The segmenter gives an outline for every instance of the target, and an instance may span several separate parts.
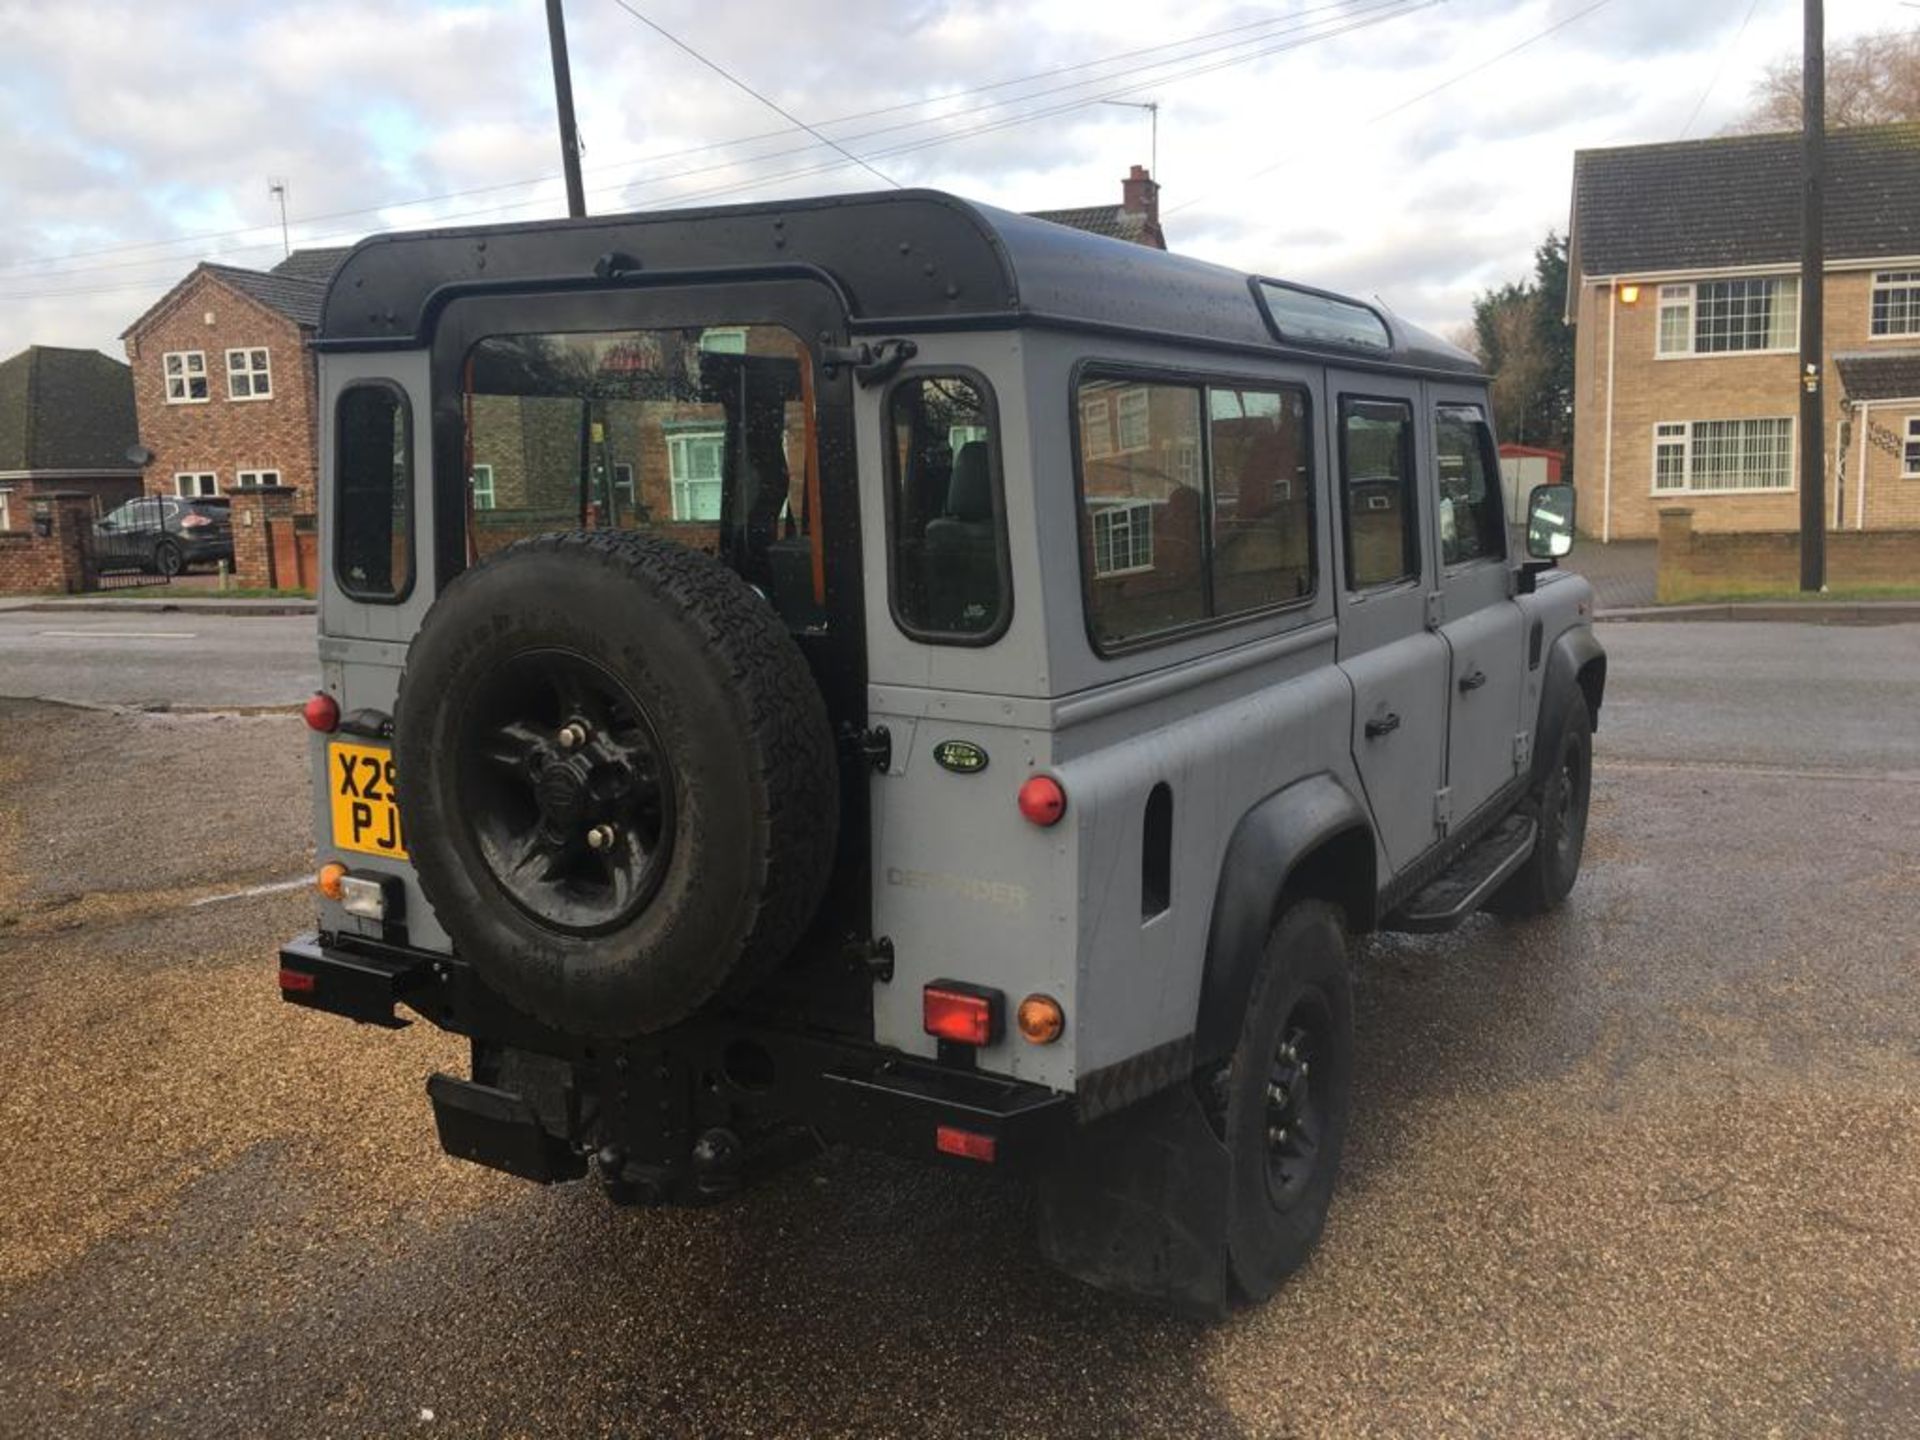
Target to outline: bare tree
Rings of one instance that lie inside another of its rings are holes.
[[[1829,50],[1826,59],[1826,124],[1833,129],[1920,119],[1920,30],[1870,33]],[[1750,110],[1728,128],[1728,133],[1756,133],[1798,129],[1801,124],[1801,58],[1793,54],[1770,63],[1754,90]]]

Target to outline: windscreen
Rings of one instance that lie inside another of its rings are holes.
[[[768,596],[793,627],[821,624],[825,580],[817,547],[818,481],[810,359],[796,336],[778,326],[746,324],[611,332],[501,335],[484,339],[471,350],[464,373],[469,499],[468,558],[481,558],[526,535],[576,528],[641,529],[717,556]]]

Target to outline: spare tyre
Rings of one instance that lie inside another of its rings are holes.
[[[713,559],[652,536],[606,530],[546,535],[520,542],[460,575],[435,601],[410,646],[395,713],[396,788],[403,829],[422,892],[459,953],[496,990],[530,1015],[572,1034],[620,1037],[652,1032],[685,1017],[721,992],[748,988],[788,953],[810,920],[832,864],[838,823],[838,784],[831,732],[821,695],[782,621],[760,595]]]

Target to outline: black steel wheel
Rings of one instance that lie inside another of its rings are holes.
[[[511,657],[478,688],[460,728],[458,779],[462,808],[474,829],[480,853],[500,889],[535,921],[564,934],[599,934],[629,922],[657,891],[671,857],[676,809],[673,768],[645,707],[624,682],[590,659],[564,650],[534,650]]]
[[[1314,899],[1290,903],[1272,929],[1254,984],[1239,1041],[1223,1079],[1221,1127],[1233,1167],[1228,1202],[1228,1266],[1235,1293],[1244,1301],[1262,1301],[1310,1257],[1323,1230],[1334,1192],[1348,1123],[1353,1063],[1352,1009],[1343,915],[1334,905]]]
[[[486,983],[524,1012],[572,1035],[629,1037],[658,1032],[721,995],[749,991],[801,941],[836,855],[840,774],[824,702],[800,651],[769,604],[717,561],[653,536],[605,530],[551,535],[520,542],[464,572],[437,597],[411,644],[394,714],[395,787],[410,859],[435,918]]]
[[[1538,820],[1538,833],[1530,857],[1489,903],[1487,909],[1511,916],[1539,915],[1557,907],[1572,889],[1581,868],[1591,798],[1592,724],[1584,693],[1576,689],[1569,704],[1556,761],[1530,799]]]

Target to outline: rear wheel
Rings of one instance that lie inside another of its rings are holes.
[[[1543,914],[1561,903],[1576,881],[1582,861],[1591,790],[1592,738],[1591,718],[1584,694],[1577,687],[1570,701],[1556,762],[1532,797],[1538,817],[1538,832],[1533,850],[1519,871],[1502,888],[1486,908],[1512,917]]]
[[[1232,1166],[1228,1226],[1228,1264],[1234,1290],[1244,1301],[1260,1302],[1309,1258],[1319,1239],[1330,1206],[1347,1131],[1352,1079],[1353,1029],[1345,929],[1339,910],[1323,901],[1300,901],[1289,906],[1271,932],[1237,1045],[1224,1080],[1224,1131]]]
[[[184,554],[177,543],[169,539],[162,539],[156,546],[153,559],[153,569],[161,576],[170,578],[178,576],[185,568]]]

